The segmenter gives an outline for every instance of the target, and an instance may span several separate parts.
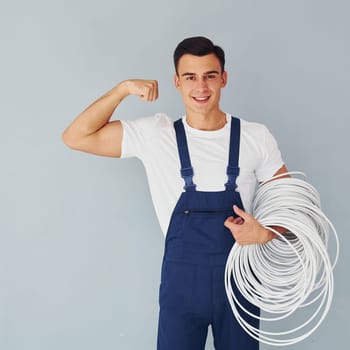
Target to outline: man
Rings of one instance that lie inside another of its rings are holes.
[[[157,80],[128,80],[120,83],[83,111],[63,133],[63,140],[71,148],[99,155],[114,157],[138,157],[144,163],[156,212],[162,229],[166,237],[159,298],[160,308],[158,336],[158,350],[204,350],[208,325],[212,326],[215,348],[219,350],[240,349],[249,350],[258,349],[259,345],[243,331],[234,318],[225,294],[224,281],[224,267],[229,252],[235,241],[240,244],[263,243],[273,239],[273,234],[259,224],[249,212],[257,181],[264,181],[275,175],[287,172],[275,140],[264,126],[232,117],[220,109],[221,90],[226,86],[225,56],[223,50],[204,37],[194,37],[183,40],[174,51],[175,74],[174,79],[175,87],[180,92],[187,114],[174,123],[168,116],[161,114],[132,121],[110,121],[112,114],[124,98],[135,94],[145,101],[155,101],[158,97]],[[258,315],[259,310],[245,301],[241,301],[247,308]],[[256,324],[256,320],[248,319]]]

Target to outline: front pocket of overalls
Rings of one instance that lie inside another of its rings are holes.
[[[212,225],[216,225],[217,229],[222,228],[226,219],[230,216],[232,216],[232,211],[227,210],[215,211],[193,210],[187,210],[183,212],[185,216],[184,223],[185,223],[184,228],[192,227],[195,229],[202,229],[206,224]]]
[[[214,210],[210,211],[200,210],[188,210],[183,213],[186,215],[184,229],[184,241],[191,244],[193,241],[193,244],[201,245],[206,248],[207,251],[225,251],[233,245],[234,241],[233,237],[229,230],[224,225],[225,220],[232,215],[232,210]]]

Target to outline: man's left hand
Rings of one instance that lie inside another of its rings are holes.
[[[234,212],[239,216],[235,218],[230,217],[225,220],[224,224],[231,232],[237,243],[241,245],[255,244],[260,243],[265,243],[271,240],[275,237],[275,234],[269,230],[265,228],[251,215],[242,210],[236,206],[233,207]]]

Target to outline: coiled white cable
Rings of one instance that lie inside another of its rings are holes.
[[[226,264],[225,275],[225,285],[227,296],[236,319],[246,332],[255,339],[268,345],[283,346],[290,345],[303,340],[316,330],[324,319],[330,307],[333,296],[333,271],[339,255],[339,242],[335,228],[330,221],[321,210],[320,197],[315,188],[304,180],[291,177],[282,177],[288,174],[283,174],[270,179],[258,187],[253,203],[253,216],[265,227],[275,233],[279,237],[264,244],[243,245],[235,244],[230,253]],[[246,309],[240,302],[233,284],[235,284],[240,293],[252,304],[260,308],[262,315],[253,313]],[[247,315],[264,322],[264,326],[271,325],[279,330],[269,331],[255,327],[245,320]],[[335,244],[334,258],[332,263],[328,252],[331,231]],[[288,317],[288,324],[292,321],[292,329],[287,330],[279,329],[284,325],[280,321]],[[280,234],[271,227],[278,226],[288,229],[285,234]],[[289,175],[305,175],[299,172],[290,172]]]

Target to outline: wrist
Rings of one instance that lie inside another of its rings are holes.
[[[275,238],[277,238],[277,234],[276,234],[270,230],[266,228],[265,229],[266,242],[267,242]]]
[[[130,94],[129,89],[128,81],[126,80],[125,80],[116,85],[115,87],[110,90],[108,94],[117,97],[120,101],[126,97]]]

